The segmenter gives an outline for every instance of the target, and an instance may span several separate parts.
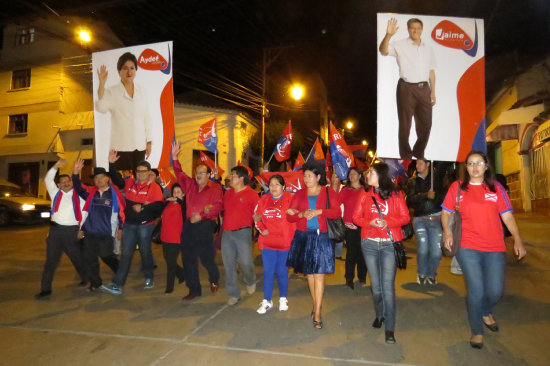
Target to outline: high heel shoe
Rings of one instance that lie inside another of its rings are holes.
[[[483,338],[481,338],[481,342],[477,342],[472,340],[473,336],[472,337],[470,340],[470,346],[475,349],[482,349],[483,347]]]
[[[317,321],[313,319],[313,327],[317,329],[321,329],[323,328],[323,324],[322,319],[318,321]]]
[[[385,342],[388,344],[395,344],[396,342],[395,336],[393,331],[386,331],[385,334]]]
[[[372,327],[375,328],[381,328],[382,325],[384,321],[384,319],[383,317],[379,319],[377,318],[376,317],[372,324]]]

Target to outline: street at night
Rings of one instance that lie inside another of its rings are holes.
[[[155,275],[156,287],[150,290],[143,290],[137,252],[123,296],[115,296],[101,292],[89,293],[77,286],[79,279],[68,259],[64,256],[54,278],[52,297],[48,300],[36,301],[33,296],[39,289],[48,226],[4,228],[0,232],[2,262],[0,266],[0,338],[3,344],[2,365],[216,365],[277,365],[282,364],[325,365],[380,365],[397,364],[420,365],[546,365],[550,356],[547,341],[550,337],[550,262],[543,243],[550,233],[544,217],[518,215],[518,219],[529,253],[524,261],[518,264],[509,256],[504,297],[496,307],[495,316],[501,327],[499,334],[487,331],[483,350],[472,350],[468,343],[469,332],[465,305],[463,277],[450,274],[450,259],[444,258],[439,269],[438,286],[416,284],[415,240],[407,241],[410,257],[408,269],[398,272],[396,281],[397,311],[396,345],[385,345],[383,331],[370,327],[374,315],[370,288],[357,285],[354,291],[344,286],[343,262],[337,261],[337,273],[328,277],[324,308],[324,327],[321,331],[312,327],[309,313],[311,302],[305,280],[293,274],[290,280],[288,312],[271,311],[262,316],[254,311],[262,298],[261,261],[257,247],[254,253],[258,278],[258,292],[246,296],[234,307],[227,306],[224,285],[218,293],[211,294],[203,282],[203,296],[189,303],[181,301],[186,292],[184,284],[179,285],[172,294],[164,295],[165,267],[159,245],[153,248],[158,265]],[[109,282],[111,275],[103,264],[102,279]]]

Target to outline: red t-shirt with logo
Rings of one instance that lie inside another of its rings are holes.
[[[461,246],[467,248],[481,251],[496,252],[506,251],[502,226],[499,216],[508,211],[513,211],[511,203],[505,189],[499,183],[495,183],[495,188],[496,192],[492,192],[486,184],[481,184],[469,183],[467,192],[461,189],[459,201],[459,211],[462,217],[462,237]],[[450,187],[441,208],[451,212],[455,209],[458,186],[458,181],[455,181]]]
[[[247,227],[251,227],[253,224],[253,217],[254,210],[259,200],[259,196],[253,189],[247,186],[237,194],[233,188],[227,190],[223,197],[224,214],[223,221],[223,230],[235,230]]]

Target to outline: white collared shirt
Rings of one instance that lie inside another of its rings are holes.
[[[429,74],[430,70],[435,70],[436,67],[436,63],[432,48],[423,42],[418,45],[417,46],[410,37],[405,39],[400,40],[390,43],[388,47],[388,55],[396,57],[399,68],[400,76],[404,81],[412,83],[425,82],[429,81]]]
[[[152,141],[152,128],[147,101],[141,88],[138,84],[134,83],[134,93],[133,98],[128,94],[122,82],[121,82],[106,89],[102,99],[96,101],[96,110],[103,113],[111,112],[111,137],[110,148],[119,151],[124,151],[145,150],[147,142]]]
[[[68,192],[63,192],[59,206],[58,211],[51,216],[51,221],[52,221],[60,225],[72,226],[73,225],[80,225],[76,218],[73,206],[73,188]],[[54,199],[56,195],[60,190],[55,183],[54,179],[58,168],[52,167],[47,173],[44,179],[45,185],[52,201],[52,209],[54,204]],[[79,197],[80,203],[80,209],[84,208],[85,201]]]

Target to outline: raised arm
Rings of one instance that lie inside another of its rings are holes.
[[[50,196],[52,200],[59,190],[55,182],[55,176],[58,170],[66,164],[66,160],[64,159],[60,159],[50,168],[44,178],[44,180],[48,193]]]
[[[397,20],[394,18],[392,18],[388,20],[387,29],[386,33],[379,47],[380,52],[383,56],[387,56],[389,53],[388,49],[389,47],[389,43],[391,38],[397,31],[399,27],[397,25]]]
[[[72,177],[73,187],[73,188],[81,198],[85,200],[89,197],[89,193],[86,189],[82,187],[79,175],[82,168],[83,168],[84,164],[84,160],[79,158],[74,164]]]

